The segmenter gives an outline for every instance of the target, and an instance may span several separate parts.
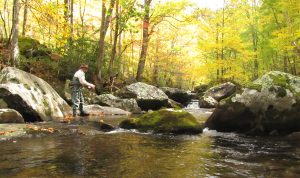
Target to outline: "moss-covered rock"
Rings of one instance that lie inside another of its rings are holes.
[[[51,50],[44,45],[40,44],[41,43],[37,40],[30,38],[26,37],[22,37],[20,38],[19,39],[19,45],[20,53],[26,57],[26,58],[35,57],[41,57],[45,56],[50,59],[49,54],[51,54]]]
[[[126,120],[120,123],[120,127],[126,129],[136,129],[142,132],[145,132],[152,131],[155,133],[162,133],[185,134],[197,134],[202,132],[202,126],[196,121],[195,117],[186,111],[180,110],[161,109],[163,110],[154,111],[154,112],[147,113],[138,118],[137,118]]]
[[[283,134],[295,131],[300,131],[300,102],[299,98],[300,94],[300,78],[289,74],[277,71],[272,71],[263,76],[249,85],[241,91],[239,91],[231,97],[221,101],[219,105],[213,114],[206,122],[205,126],[219,131],[233,131],[254,134],[265,134],[276,133]]]

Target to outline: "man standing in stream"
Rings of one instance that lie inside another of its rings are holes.
[[[72,105],[73,113],[73,117],[76,117],[77,111],[78,108],[80,112],[80,116],[88,116],[89,114],[83,111],[83,106],[84,100],[82,90],[83,87],[86,87],[90,89],[95,89],[95,85],[86,81],[85,78],[85,74],[88,70],[88,65],[86,64],[82,64],[79,69],[74,75],[71,84],[72,95],[72,99],[73,107]]]

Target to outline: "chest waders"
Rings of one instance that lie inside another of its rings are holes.
[[[82,91],[82,87],[83,87],[81,83],[80,83],[78,78],[77,77],[73,77],[72,81],[70,85],[71,85],[71,90],[72,100],[73,106],[72,104],[73,115],[75,118],[77,111],[78,108],[81,116],[84,112],[83,111],[83,106],[84,100]]]

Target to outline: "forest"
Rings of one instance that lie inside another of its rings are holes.
[[[201,84],[215,84],[226,81],[231,81],[244,85],[270,71],[276,70],[299,75],[300,65],[300,11],[299,0],[215,0],[217,7],[213,8],[201,6],[202,1],[182,0],[67,0],[0,0],[0,62],[2,66],[15,66],[33,73],[49,81],[63,81],[71,78],[73,74],[81,63],[87,63],[90,67],[88,78],[100,86],[112,76],[116,75],[123,81],[129,80],[142,81],[161,87],[166,86],[189,89]]]

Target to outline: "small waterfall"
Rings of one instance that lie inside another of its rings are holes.
[[[191,102],[186,106],[187,107],[183,109],[186,109],[195,110],[200,109],[199,106],[199,100],[191,100]]]
[[[185,110],[192,114],[200,123],[204,123],[212,113],[214,109],[210,109],[202,108],[199,107],[199,100],[192,100],[184,110]]]

